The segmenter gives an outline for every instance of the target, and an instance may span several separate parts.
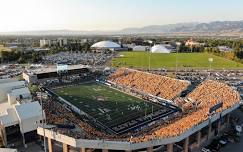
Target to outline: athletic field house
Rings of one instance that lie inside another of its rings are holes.
[[[230,119],[230,113],[239,107],[240,99],[239,93],[229,86],[221,82],[212,80],[203,80],[198,86],[192,86],[191,82],[126,68],[118,68],[106,77],[95,76],[87,67],[86,70],[79,70],[84,80],[74,81],[68,81],[71,74],[67,74],[60,75],[63,81],[42,86],[43,93],[47,94],[48,98],[43,99],[43,104],[46,117],[46,124],[45,128],[39,126],[36,132],[47,140],[49,152],[55,151],[56,145],[62,145],[63,151],[150,151],[166,151],[170,152],[177,151],[183,151],[187,152],[191,149],[197,147],[206,142],[219,133],[228,126]],[[87,75],[90,79],[84,77]]]

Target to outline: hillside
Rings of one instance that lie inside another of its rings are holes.
[[[178,35],[199,36],[243,36],[243,21],[213,21],[215,22],[203,23],[195,23],[197,22],[189,23],[168,24],[166,25],[155,25],[147,26],[140,28],[127,28],[116,31],[84,31],[62,30],[53,30],[33,31],[24,31],[8,32],[4,32],[0,33],[0,35],[116,35],[137,34],[146,34],[167,35],[173,35],[180,36]]]

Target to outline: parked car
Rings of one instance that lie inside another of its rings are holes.
[[[202,148],[202,152],[219,152],[221,147],[221,144],[218,139],[214,139],[209,145]]]

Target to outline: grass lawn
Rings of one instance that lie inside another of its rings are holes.
[[[122,57],[114,58],[112,61],[112,66],[117,67],[129,67],[144,68],[148,68],[149,66],[149,55],[150,57],[150,62],[151,68],[174,68],[176,65],[176,55],[177,57],[178,65],[179,68],[205,68],[203,69],[209,68],[210,64],[209,66],[208,58],[213,58],[212,67],[212,68],[216,69],[220,69],[224,68],[229,69],[238,69],[243,68],[243,64],[239,63],[229,60],[213,55],[206,53],[179,53],[178,55],[175,53],[167,54],[163,54],[143,52],[120,52],[120,55],[124,55]]]
[[[2,45],[0,45],[0,52],[2,51],[11,51],[11,49],[7,48]],[[0,57],[1,57],[1,53],[0,53]]]
[[[143,100],[126,94],[116,90],[104,85],[96,83],[86,83],[78,86],[69,87],[56,89],[54,91],[55,93],[79,108],[83,111],[95,118],[97,120],[104,124],[108,127],[112,127],[128,121],[133,119],[142,117],[146,114],[152,113],[152,108],[154,112],[164,107],[162,107],[149,103]]]

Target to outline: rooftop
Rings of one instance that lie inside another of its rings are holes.
[[[30,74],[40,74],[44,73],[57,72],[57,65],[52,65],[50,66],[45,66],[44,68],[44,66],[33,69],[31,69],[27,70],[27,73]],[[84,65],[68,65],[68,70],[72,70],[84,68],[90,68],[90,66]]]
[[[20,105],[16,105],[15,108],[18,116],[20,120],[23,120],[28,119],[32,117],[40,116],[42,112],[41,109],[41,107],[38,101],[34,101],[36,102],[25,103]]]
[[[106,49],[121,48],[122,47],[118,44],[114,42],[110,41],[100,41],[102,42],[98,42],[92,45],[91,48],[95,48]]]
[[[14,106],[9,104],[8,102],[3,102],[5,103],[0,103],[0,123],[1,123],[5,126],[10,126],[14,124],[17,124],[18,122],[18,118],[14,109]]]

